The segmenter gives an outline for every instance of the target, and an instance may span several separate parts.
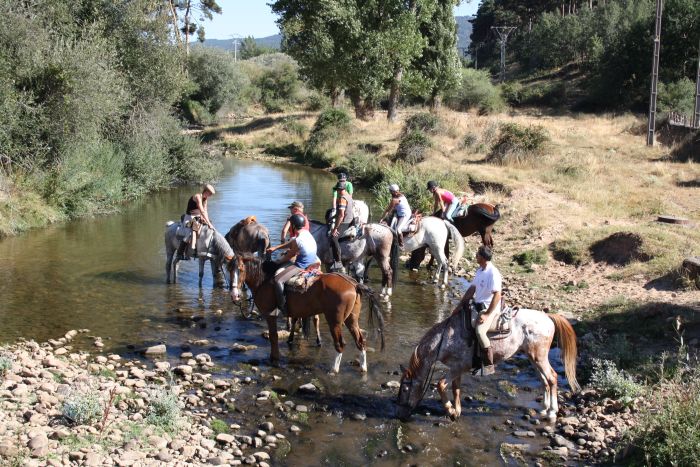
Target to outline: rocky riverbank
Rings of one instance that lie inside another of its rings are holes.
[[[302,429],[293,423],[296,418],[304,420],[308,407],[289,401],[283,402],[271,391],[260,391],[250,400],[239,400],[238,396],[243,386],[269,378],[274,381],[275,377],[262,374],[252,367],[249,374],[217,379],[212,375],[213,363],[208,354],[181,354],[182,364],[173,367],[166,361],[145,362],[137,360],[126,360],[115,354],[104,356],[75,350],[75,343],[87,336],[87,331],[69,331],[63,338],[40,344],[32,341],[20,343],[0,349],[0,464],[33,466],[96,465],[142,466],[151,465],[238,465],[243,464],[265,466],[284,456],[291,448],[286,436],[298,434]],[[245,422],[241,408],[263,405],[265,412],[288,421],[283,429],[262,418]],[[146,349],[150,356],[165,354],[164,345]],[[242,424],[222,421],[239,418]]]

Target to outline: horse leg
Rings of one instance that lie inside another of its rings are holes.
[[[454,405],[454,414],[455,418],[459,418],[461,415],[461,376],[457,376],[452,382],[452,386]]]
[[[286,321],[287,323],[287,328],[290,332],[287,340],[287,344],[290,346],[293,344],[294,340],[295,331],[296,325],[296,319],[291,319],[293,318],[288,317]]]
[[[336,351],[336,355],[333,362],[331,372],[337,374],[340,370],[340,365],[342,358],[342,353],[344,348],[344,344],[341,327],[340,323],[335,319],[331,320],[328,320],[328,323],[330,330],[331,335],[333,339]]]
[[[172,283],[177,283],[177,275],[180,258],[179,260],[178,255],[174,254],[174,258],[172,261],[172,270],[171,268],[172,274]]]
[[[320,321],[320,317],[316,314],[313,318],[316,334],[316,342],[318,347],[322,346],[321,345]]]
[[[363,263],[362,260],[360,260],[353,264],[354,268],[354,273],[357,280],[361,285],[365,282],[365,268]]]
[[[557,388],[557,374],[551,366],[548,357],[548,350],[549,346],[538,346],[528,353],[528,357],[538,371],[544,387],[544,396],[543,401],[544,409],[540,411],[540,415],[545,416],[551,421],[555,421],[558,411]]]
[[[453,404],[449,399],[447,392],[447,378],[443,378],[438,381],[437,386],[438,391],[443,405],[447,414],[452,420],[456,420]]]
[[[277,322],[275,316],[267,316],[266,320],[267,320],[269,334],[269,338],[271,346],[271,350],[270,359],[273,364],[277,364],[280,358],[278,341],[279,341],[277,330]]]
[[[203,287],[202,286],[203,277],[204,273],[205,258],[201,257],[200,259],[199,257],[199,288]]]
[[[166,255],[166,267],[165,265],[166,273],[166,283],[169,284],[171,283],[171,273],[172,265],[173,261],[174,251],[170,252],[169,250]]]
[[[368,371],[365,342],[359,326],[359,317],[361,309],[361,300],[356,300],[352,311],[346,319],[345,324],[353,337],[356,345],[360,353],[360,368],[363,373]]]
[[[493,246],[493,240],[492,233],[493,225],[491,225],[485,228],[485,234],[482,235],[482,241],[485,245],[490,247],[491,249]]]

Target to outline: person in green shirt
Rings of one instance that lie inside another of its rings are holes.
[[[346,190],[347,194],[353,196],[353,187],[352,182],[348,181],[348,177],[346,173],[340,172],[337,177],[339,182],[345,182]],[[335,184],[332,189],[333,199],[332,206],[335,207],[337,198],[337,190]]]

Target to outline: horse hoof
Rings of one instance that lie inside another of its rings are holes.
[[[366,373],[368,372],[368,368],[366,366],[364,367],[359,368],[361,369],[361,373]]]
[[[446,288],[445,284],[441,284],[440,286],[441,287],[439,288],[444,290]]]
[[[553,410],[549,410],[547,414],[547,418],[549,422],[555,422],[557,417],[557,413]]]

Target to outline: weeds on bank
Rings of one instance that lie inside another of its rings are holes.
[[[513,255],[513,260],[518,264],[522,266],[527,270],[531,271],[533,270],[532,265],[534,264],[543,265],[547,263],[548,259],[548,254],[546,248],[539,248],[537,249],[529,250]]]
[[[0,378],[4,378],[7,373],[12,369],[13,363],[13,359],[11,355],[12,354],[0,352]]]
[[[62,415],[71,423],[75,425],[88,425],[98,420],[103,410],[100,394],[96,391],[90,388],[83,390],[77,389],[73,389],[69,395],[65,400],[62,407]]]
[[[210,427],[214,433],[214,436],[219,435],[217,434],[228,433],[230,430],[229,426],[225,421],[218,419],[213,419],[210,423]]]
[[[590,379],[590,384],[602,393],[603,396],[617,399],[625,405],[631,404],[634,398],[642,394],[644,390],[643,386],[635,381],[634,378],[623,370],[619,369],[612,361],[597,359],[593,359],[592,363],[593,367]]]
[[[172,433],[179,431],[183,421],[181,412],[182,404],[179,400],[177,395],[173,391],[166,388],[159,388],[151,390],[149,401],[149,405],[146,420],[148,423],[164,430],[165,432]]]

